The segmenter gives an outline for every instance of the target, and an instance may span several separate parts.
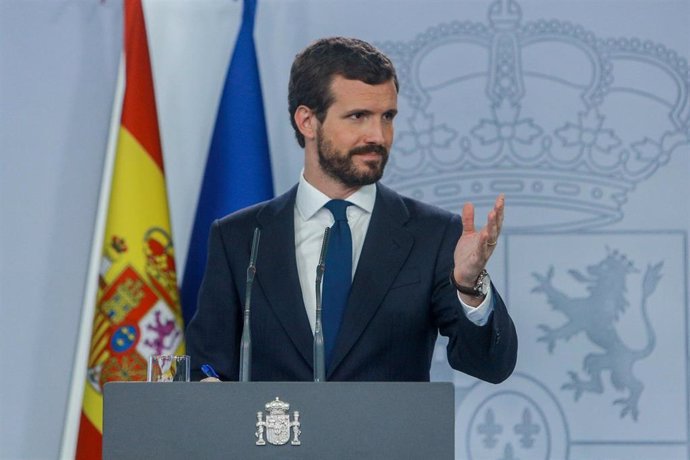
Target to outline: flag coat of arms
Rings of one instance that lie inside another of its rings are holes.
[[[153,354],[181,354],[184,350],[183,332],[162,155],[149,53],[142,5],[139,0],[125,1],[125,91],[113,170],[111,191],[108,206],[92,331],[76,454],[77,458],[100,458],[102,445],[102,391],[104,384],[110,381],[146,381],[147,358]]]

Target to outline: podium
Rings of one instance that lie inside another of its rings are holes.
[[[104,459],[302,459],[454,459],[454,387],[449,383],[369,383],[341,382],[315,383],[282,382],[220,383],[168,383],[112,382],[104,387],[103,454]],[[257,445],[257,441],[263,441],[266,445]]]

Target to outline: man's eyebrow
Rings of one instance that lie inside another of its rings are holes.
[[[343,116],[348,116],[356,113],[368,115],[375,113],[374,111],[370,109],[358,108],[354,108],[345,111]],[[392,108],[381,112],[384,114],[391,114],[395,115],[399,112],[397,108]]]
[[[373,115],[373,111],[369,109],[363,109],[353,108],[355,109],[350,109],[343,112],[341,115],[342,118],[347,118],[353,115],[357,114],[367,116]]]

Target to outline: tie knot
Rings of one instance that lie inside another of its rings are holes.
[[[347,201],[338,199],[335,199],[328,202],[324,205],[332,214],[336,221],[347,221],[347,217],[346,210],[348,206],[353,204]]]

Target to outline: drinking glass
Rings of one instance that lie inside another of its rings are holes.
[[[179,355],[152,355],[149,357],[147,379],[150,382],[190,382],[190,357],[187,355],[177,356]]]

